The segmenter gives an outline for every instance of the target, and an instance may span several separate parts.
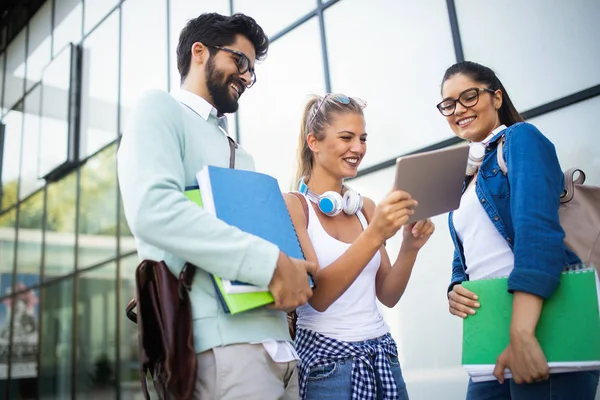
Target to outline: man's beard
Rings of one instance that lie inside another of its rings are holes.
[[[217,71],[215,67],[214,58],[211,57],[208,62],[206,68],[207,88],[210,95],[219,114],[232,113],[236,112],[239,106],[238,101],[231,95],[230,88],[231,83],[234,81],[233,76],[226,80],[225,79],[224,75],[221,71]]]

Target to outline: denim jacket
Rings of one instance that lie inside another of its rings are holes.
[[[508,288],[510,292],[521,291],[534,294],[546,299],[551,296],[559,284],[560,274],[565,266],[581,262],[578,257],[564,245],[564,232],[559,222],[558,212],[560,201],[560,196],[564,189],[564,179],[554,146],[536,127],[528,123],[516,123],[505,129],[491,140],[487,147],[483,162],[480,166],[475,190],[480,202],[488,216],[498,231],[506,240],[514,255],[514,268],[508,279]],[[455,249],[452,265],[452,276],[449,291],[456,284],[469,279],[466,273],[466,266],[462,244],[458,238],[453,223],[453,211],[449,215],[449,226]],[[497,146],[501,136],[505,137],[503,155],[507,165],[508,175],[504,175],[497,162]],[[462,192],[467,188],[470,179],[466,179]]]

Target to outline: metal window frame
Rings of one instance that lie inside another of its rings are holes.
[[[68,279],[73,279],[72,360],[72,375],[71,394],[74,398],[77,392],[76,349],[78,334],[77,310],[78,294],[78,281],[81,274],[107,265],[112,262],[116,263],[116,319],[115,380],[117,399],[121,399],[121,344],[123,325],[122,318],[125,311],[121,310],[122,294],[122,260],[134,255],[137,251],[129,251],[123,254],[121,244],[122,235],[121,228],[122,216],[120,211],[121,203],[120,194],[118,190],[116,198],[117,212],[117,226],[115,238],[117,242],[116,257],[84,268],[79,268],[78,261],[80,204],[81,192],[81,166],[109,146],[118,143],[121,130],[121,100],[123,20],[122,11],[123,0],[116,5],[86,34],[84,30],[85,0],[81,0],[82,4],[81,17],[81,43],[115,12],[119,12],[118,57],[119,69],[118,74],[117,119],[117,132],[115,140],[82,159],[72,168],[76,170],[76,229],[74,251],[73,255],[75,264],[74,270],[68,274],[48,281],[40,279],[40,283],[26,290],[36,289],[41,291],[46,287]],[[323,59],[323,70],[326,92],[331,91],[331,75],[324,17],[325,10],[341,0],[317,0],[315,9],[301,17],[270,37],[270,44],[280,39],[314,17],[318,19],[319,37]],[[527,119],[543,115],[595,97],[600,96],[600,84],[529,109],[520,113]],[[44,191],[44,203],[43,208],[41,278],[45,272],[45,258],[48,183],[1,213],[15,211],[17,223],[15,230],[14,258],[12,267],[13,287],[16,278],[18,249],[20,206],[40,190]],[[446,0],[456,61],[464,61],[464,55],[456,11],[455,0]],[[167,90],[171,89],[170,75],[171,69],[171,37],[170,26],[171,0],[163,0],[166,7],[167,72],[166,76]],[[458,138],[452,137],[404,154],[412,154],[451,146],[460,142]],[[363,169],[358,172],[357,177],[363,177],[394,165],[396,157]],[[45,306],[39,304],[39,322],[38,341],[40,347],[42,342],[42,314]],[[236,112],[236,139],[239,143],[242,138],[240,134],[242,127]],[[7,382],[6,397],[10,398],[11,381],[10,376],[11,361],[9,358],[9,374]],[[0,180],[2,164],[2,146],[3,128],[0,124]],[[52,12],[52,35],[54,34],[55,14],[55,1],[53,1]],[[81,110],[81,103],[77,102],[73,112],[76,116]],[[234,13],[234,0],[229,0],[229,14]],[[12,292],[2,298],[13,298],[21,292]],[[78,92],[75,96],[81,96],[81,81],[77,85]],[[54,40],[51,40],[51,54],[54,54]],[[5,87],[3,83],[0,103],[3,99]],[[6,67],[0,79],[5,80]],[[12,353],[12,337],[8,349]],[[38,368],[41,361],[38,351]],[[28,93],[24,92],[21,102]],[[7,62],[6,55],[3,62]],[[75,126],[79,128],[79,122]]]

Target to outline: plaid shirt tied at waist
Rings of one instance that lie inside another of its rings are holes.
[[[383,389],[383,400],[395,400],[399,398],[397,387],[386,355],[397,356],[397,347],[390,333],[376,339],[358,342],[345,342],[336,340],[306,329],[298,329],[295,340],[296,348],[300,358],[299,369],[300,398],[305,400],[308,378],[310,369],[316,367],[350,358],[354,360],[352,370],[352,400],[377,400],[377,383],[375,370],[380,378]]]

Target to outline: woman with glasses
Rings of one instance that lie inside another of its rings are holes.
[[[418,252],[435,230],[430,220],[405,225],[417,204],[407,192],[391,191],[378,206],[344,184],[344,179],[354,177],[366,151],[367,136],[363,111],[366,104],[363,100],[338,94],[311,97],[305,108],[298,145],[298,191],[286,194],[286,202],[306,258],[321,266],[315,277],[315,287],[309,303],[297,309],[296,347],[300,357],[299,370],[301,399],[408,399],[408,394],[402,376],[396,345],[377,307],[377,300],[389,308],[395,306],[405,290]],[[404,225],[403,242],[393,266],[384,247],[385,240],[393,236]]]
[[[558,208],[564,180],[554,146],[535,126],[525,123],[515,108],[501,82],[491,69],[473,62],[460,62],[447,69],[442,81],[442,101],[436,106],[457,136],[470,142],[470,163],[459,209],[449,214],[449,228],[455,247],[451,282],[448,293],[450,313],[464,319],[474,314],[480,306],[477,295],[469,291],[460,284],[464,281],[509,276],[508,289],[514,294],[509,346],[499,355],[494,374],[499,381],[468,383],[467,400],[526,399],[594,399],[598,382],[598,371],[555,374],[550,375],[546,359],[535,336],[535,331],[544,300],[550,297],[558,286],[561,272],[565,266],[579,263],[577,256],[566,247],[563,241],[564,233],[559,223]],[[505,177],[497,161],[498,143],[503,140],[503,155],[509,171]],[[504,373],[505,367],[511,371],[513,379],[505,379]]]

